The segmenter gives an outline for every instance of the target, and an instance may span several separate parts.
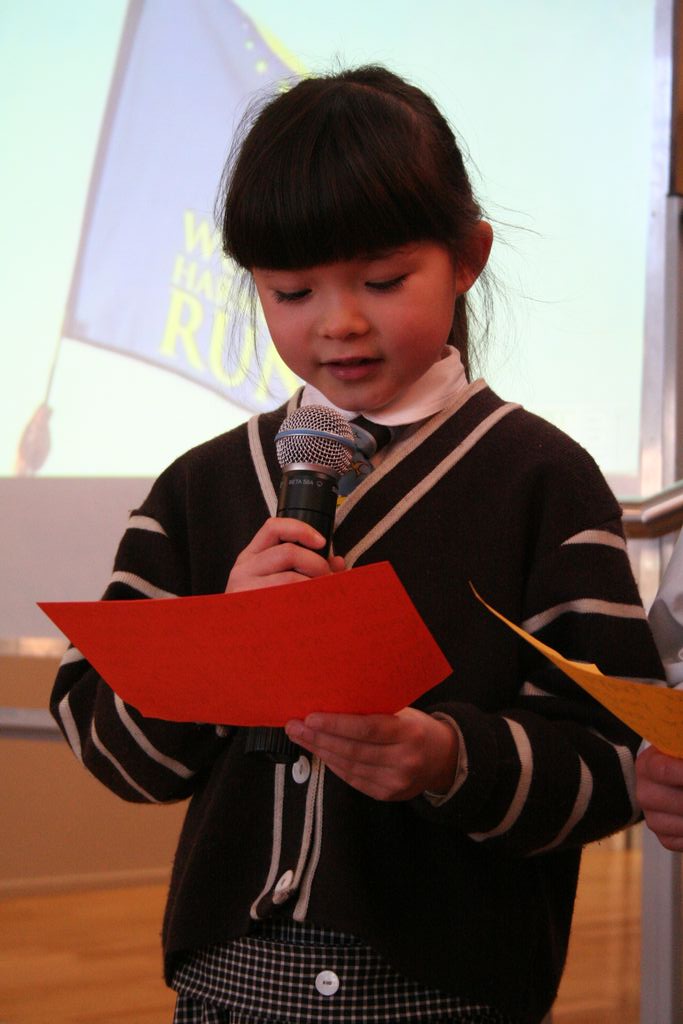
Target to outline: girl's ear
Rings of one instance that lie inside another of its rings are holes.
[[[459,254],[456,269],[456,287],[458,295],[464,294],[471,288],[483,270],[488,260],[493,240],[493,231],[491,226],[487,221],[479,220],[471,232],[464,252]]]

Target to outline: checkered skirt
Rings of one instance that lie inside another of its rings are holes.
[[[257,926],[256,932],[228,944],[199,950],[189,955],[176,971],[172,984],[178,995],[173,1024],[360,1024],[516,1024],[513,1020],[484,1005],[468,1002],[434,989],[427,988],[397,973],[380,955],[353,937],[284,920]],[[332,972],[339,985],[333,995],[321,994],[315,980]]]

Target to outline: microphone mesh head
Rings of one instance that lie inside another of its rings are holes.
[[[275,439],[277,456],[281,468],[295,463],[312,464],[324,466],[340,476],[350,468],[355,444],[353,432],[347,421],[336,410],[320,405],[308,405],[300,407],[284,420]]]

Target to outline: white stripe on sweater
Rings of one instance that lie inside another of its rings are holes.
[[[110,583],[122,583],[136,590],[147,598],[159,599],[174,598],[179,595],[167,591],[155,586],[150,582],[135,574],[122,571],[116,571],[111,576]]]
[[[60,663],[60,667],[69,664],[74,663],[78,661],[85,660],[84,655],[75,647],[69,647],[63,656]]]
[[[184,765],[159,751],[144,734],[129,714],[122,699],[115,693],[115,705],[122,723],[131,736],[147,756],[180,777],[186,779],[192,778],[195,773]]]
[[[250,916],[252,920],[259,920],[258,905],[263,898],[270,892],[278,875],[282,843],[285,784],[286,765],[278,762],[275,767],[274,778],[273,814],[271,860],[266,880],[263,888],[251,905]]]
[[[105,746],[100,739],[97,733],[94,721],[91,726],[91,735],[92,741],[97,750],[113,765],[127,784],[132,788],[139,793],[148,801],[152,803],[159,803],[160,801],[155,798],[147,791],[132,779],[120,763]]]
[[[626,824],[632,824],[639,816],[639,807],[636,795],[636,780],[634,754],[626,745],[614,743],[608,739],[601,733],[592,728],[588,730],[601,739],[614,750],[619,760],[624,780],[625,787],[633,810],[633,814],[631,820]]]
[[[564,614],[570,612],[581,614],[599,614],[619,618],[646,619],[646,614],[643,608],[639,605],[626,604],[591,598],[582,598],[561,603],[533,616],[521,623],[521,627],[528,632],[534,634]]]
[[[58,707],[60,718],[64,727],[68,742],[76,757],[82,762],[83,760],[82,752],[79,733],[70,706],[68,692],[60,702]]]
[[[321,855],[323,835],[324,813],[324,790],[326,766],[316,758],[319,768],[319,774],[316,786],[316,798],[314,816],[314,832],[313,845],[309,861],[303,876],[299,898],[292,914],[293,919],[297,921],[304,921],[307,915],[313,882]]]
[[[306,802],[300,847],[296,866],[294,870],[294,876],[291,885],[292,890],[298,890],[310,852],[313,835],[315,820],[316,797],[323,767],[318,757],[312,757],[311,770],[306,797]]]
[[[130,516],[128,523],[128,529],[137,529],[157,533],[167,537],[166,531],[158,521],[150,517],[143,515],[135,514]]]
[[[250,452],[263,497],[270,515],[275,516],[277,509],[277,495],[271,479],[261,442],[258,425],[259,417],[254,415],[247,423],[247,429]],[[286,409],[286,416],[290,415],[297,409],[303,389],[299,388],[289,398]]]
[[[623,538],[608,531],[595,529],[590,529],[578,533],[572,537],[562,542],[562,546],[580,544],[589,544],[610,546],[623,551],[627,551],[627,545]]]
[[[590,804],[593,792],[593,775],[583,760],[579,755],[580,769],[579,787],[572,810],[565,824],[553,840],[543,847],[533,851],[534,855],[543,853],[560,845],[574,828],[583,818]]]
[[[362,484],[355,488],[338,509],[335,518],[336,526],[340,525],[363,494],[376,485],[400,462],[409,454],[420,446],[452,416],[474,396],[488,386],[482,378],[471,384],[453,401],[442,410],[428,419],[406,437],[389,446],[385,456],[374,471],[362,480]]]
[[[526,681],[523,685],[520,691],[520,696],[549,697],[554,697],[556,695],[537,686],[529,681]]]
[[[513,720],[503,718],[510,729],[517,751],[520,763],[520,774],[515,792],[508,810],[498,826],[487,832],[481,833],[471,833],[470,838],[478,842],[503,835],[512,828],[520,816],[524,808],[530,788],[533,774],[533,752],[527,733],[520,724]]]
[[[492,427],[509,413],[518,409],[520,405],[509,403],[497,409],[482,421],[434,469],[423,477],[417,485],[405,494],[393,507],[344,557],[347,568],[352,567],[359,558],[426,494],[467,454]],[[347,506],[361,489],[356,488],[342,506],[337,518],[338,520],[347,512]],[[380,474],[389,462],[391,455],[384,461],[376,472]],[[372,483],[375,473],[368,476],[368,487]],[[418,436],[419,432],[413,436],[412,440]]]
[[[266,505],[270,516],[275,516],[277,509],[277,496],[273,485],[265,458],[259,432],[259,416],[254,416],[248,421],[247,428],[250,451],[251,457]]]

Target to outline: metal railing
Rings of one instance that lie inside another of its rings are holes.
[[[0,739],[43,740],[60,740],[62,735],[55,721],[47,708],[27,708],[0,706]]]
[[[627,537],[635,539],[652,539],[664,536],[680,528],[683,524],[683,481],[678,481],[671,486],[648,498],[631,498],[621,499],[624,528]]]

